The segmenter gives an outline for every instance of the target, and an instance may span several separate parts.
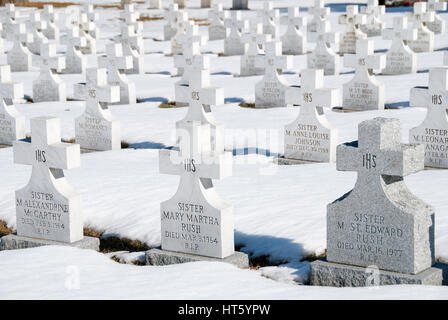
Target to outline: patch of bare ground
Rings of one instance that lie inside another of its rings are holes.
[[[143,15],[145,16],[141,16],[136,20],[139,21],[151,21],[162,20],[165,18],[161,16],[147,16]]]
[[[238,104],[240,107],[245,108],[255,108],[255,103],[247,102],[242,102]]]
[[[78,5],[79,5],[79,3],[69,2],[50,2],[52,1],[46,2],[30,2],[27,0],[24,0],[20,1],[8,1],[5,3],[13,3],[18,7],[34,7],[39,9],[43,9],[44,5],[51,5],[55,8],[64,8],[69,6]]]
[[[14,230],[8,228],[6,222],[0,220],[0,237],[1,237],[14,233]]]

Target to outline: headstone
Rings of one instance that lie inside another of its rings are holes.
[[[107,83],[111,86],[120,86],[120,100],[116,103],[121,104],[136,104],[136,93],[135,84],[128,79],[124,71],[132,68],[132,56],[124,55],[121,44],[106,44],[106,56],[102,56],[98,57],[98,64],[99,68],[107,68]]]
[[[173,55],[178,54],[182,54],[183,50],[183,45],[189,43],[193,41],[200,41],[201,43],[205,43],[205,39],[199,33],[199,29],[193,21],[188,20],[188,15],[185,13],[180,13],[178,17],[177,30],[175,36],[171,40],[171,52]]]
[[[176,34],[177,30],[177,20],[179,13],[177,4],[170,4],[169,7],[168,12],[164,15],[167,20],[167,24],[164,25],[164,39],[165,41],[170,40]]]
[[[259,66],[265,68],[265,72],[261,81],[255,84],[255,108],[287,107],[286,100],[286,92],[289,86],[289,85],[282,75],[279,75],[278,70],[289,69],[293,67],[293,56],[282,56],[282,46],[281,42],[274,41],[266,43],[265,58]]]
[[[101,151],[121,149],[121,145],[120,122],[112,117],[111,113],[108,107],[108,103],[118,102],[120,98],[120,89],[117,85],[112,87],[107,85],[107,74],[106,69],[87,68],[86,75],[87,80],[86,84],[76,84],[74,87],[74,95],[76,99],[86,100],[86,107],[84,113],[79,117],[75,119],[75,141],[80,144],[81,148]]]
[[[184,51],[182,55],[174,55],[174,64],[177,68],[179,73],[182,77],[179,81],[175,83],[175,96],[176,106],[186,106],[191,98],[191,91],[189,87],[190,79],[193,73],[198,70],[209,70],[210,66],[210,61],[209,56],[205,55],[201,55],[199,43],[195,41],[184,44]]]
[[[188,92],[188,97],[187,102],[189,106],[186,116],[176,124],[177,127],[181,127],[190,121],[198,121],[202,124],[208,124],[210,132],[210,146],[212,151],[217,152],[224,152],[224,127],[216,121],[211,111],[210,105],[224,105],[224,92],[223,88],[212,87],[210,83],[210,73],[208,69],[194,69],[190,71],[189,84],[186,88]]]
[[[78,26],[73,26],[68,30],[65,43],[67,48],[65,57],[66,65],[65,69],[62,70],[62,73],[69,74],[79,74],[85,73],[87,62],[87,58],[81,53],[81,48],[87,46],[87,41],[82,32],[80,31]]]
[[[14,31],[13,33],[14,41],[12,49],[7,53],[7,64],[9,64],[12,72],[24,72],[31,71],[32,67],[32,54],[26,46],[26,44],[33,41],[32,35],[26,32],[25,24],[20,23],[16,23],[14,26]]]
[[[95,10],[93,5],[91,4],[87,4],[83,5],[82,9],[86,16],[88,21],[90,21],[92,24],[89,26],[88,31],[91,36],[97,40],[99,40],[100,36],[99,34],[99,30],[96,25],[96,23],[99,19],[99,15]]]
[[[248,10],[248,0],[232,0],[232,10]]]
[[[201,0],[201,8],[211,8],[213,5],[213,0]]]
[[[179,9],[185,9],[187,7],[186,2],[186,0],[173,0],[175,5],[176,4],[177,4]]]
[[[348,5],[346,8],[346,14],[339,16],[339,24],[346,24],[346,29],[341,35],[340,44],[340,48],[339,52],[342,54],[348,53],[351,54],[356,52],[356,45],[358,40],[367,38],[367,35],[360,30],[360,25],[366,24],[366,15],[358,13],[358,5]]]
[[[137,20],[141,17],[139,12],[135,10],[134,4],[127,4],[125,5],[125,9],[121,14],[121,18],[124,19],[124,25],[131,26],[133,26],[136,34],[141,35],[141,34],[143,30],[143,23]]]
[[[65,179],[63,170],[75,168],[80,166],[80,146],[76,144],[61,143],[60,122],[58,118],[50,117],[39,117],[31,119],[31,143],[23,141],[15,141],[13,149],[14,163],[18,164],[31,165],[32,169],[31,177],[27,185],[15,192],[16,213],[17,235],[9,235],[1,238],[0,250],[27,248],[45,245],[66,245],[99,250],[99,238],[83,237],[83,223],[81,198]]]
[[[384,109],[385,89],[384,85],[378,82],[373,74],[373,69],[382,70],[385,66],[385,55],[381,54],[374,54],[374,45],[373,40],[357,40],[356,54],[344,54],[344,66],[355,68],[355,75],[353,79],[343,85],[343,108],[345,109],[362,111],[371,110]]]
[[[25,117],[20,114],[16,109],[13,103],[16,100],[23,99],[23,87],[22,83],[16,83],[12,82],[10,69],[10,65],[2,65],[0,68],[0,144],[5,145],[12,145],[13,141],[19,140],[25,138]]]
[[[380,18],[385,15],[385,5],[379,5],[378,0],[368,0],[367,6],[361,7],[361,13],[366,14],[366,23],[360,26],[361,30],[369,37],[381,36],[384,28],[384,24]]]
[[[310,33],[314,33],[318,31],[318,24],[320,23],[321,19],[326,19],[326,18],[330,13],[330,8],[326,7],[325,8],[324,0],[314,0],[314,7],[311,7],[308,9],[308,13],[312,14],[313,18],[308,22],[307,27],[307,32]]]
[[[415,2],[414,5],[414,11],[407,16],[413,22],[413,27],[418,29],[418,34],[416,40],[408,41],[408,45],[413,51],[417,53],[424,52],[432,52],[434,48],[434,33],[427,28],[425,24],[429,22],[433,22],[435,19],[435,12],[431,11],[427,12],[425,2]]]
[[[240,11],[231,11],[231,17],[224,20],[224,23],[226,27],[226,33],[227,35],[224,41],[224,54],[229,56],[236,55],[244,55],[247,46],[242,40],[242,34],[249,26],[249,22],[246,20],[242,20],[242,16]]]
[[[263,9],[257,11],[257,15],[259,20],[263,25],[263,34],[269,34],[275,40],[279,40],[280,35],[279,32],[280,18],[280,14],[278,9],[274,9],[273,1],[268,1],[263,3]]]
[[[306,17],[299,17],[299,7],[289,7],[288,10],[288,15],[287,30],[281,38],[282,45],[283,49],[283,54],[290,55],[298,55],[305,54],[307,50],[307,40],[306,33],[303,32],[303,29],[306,24]]]
[[[223,10],[223,5],[220,3],[214,5],[213,9],[208,12],[208,17],[210,21],[210,24],[208,28],[209,40],[221,40],[226,38],[226,28],[224,24],[224,19],[229,18],[229,12]]]
[[[164,8],[162,6],[162,0],[149,0],[149,9],[160,9]]]
[[[444,19],[439,16],[438,11],[446,11],[447,9],[447,2],[440,0],[428,0],[427,3],[427,10],[429,11],[433,11],[435,16],[433,21],[426,22],[425,24],[428,29],[436,34],[444,34],[446,31],[446,23]]]
[[[243,42],[247,44],[247,48],[245,54],[240,57],[240,76],[247,76],[264,75],[264,67],[259,67],[263,62],[265,58],[264,55],[264,47],[267,42],[272,40],[271,36],[263,34],[263,27],[261,23],[256,24],[251,26],[250,31],[242,35]]]
[[[81,52],[84,54],[96,54],[97,49],[96,48],[96,44],[97,40],[94,36],[96,33],[96,27],[95,23],[90,21],[86,13],[81,13],[79,16],[78,27],[79,25],[80,30],[82,30],[83,34],[87,41],[87,46],[81,48]]]
[[[235,252],[234,247],[234,235],[233,208],[224,202],[219,196],[214,188],[212,179],[221,179],[231,175],[232,169],[232,155],[228,152],[214,152],[210,145],[210,126],[197,121],[186,121],[176,128],[180,151],[160,150],[159,167],[161,173],[179,175],[180,179],[179,186],[175,195],[170,199],[161,203],[161,249],[153,249],[146,252],[146,260],[148,264],[157,265],[206,260],[217,261],[232,263],[240,267],[248,268],[248,258],[246,254]]]
[[[325,20],[319,18],[317,26],[316,37],[316,45],[312,53],[307,55],[307,64],[308,68],[313,69],[323,69],[325,75],[335,75],[339,74],[340,70],[340,57],[331,48],[329,43],[333,43],[335,44],[339,43],[340,34],[336,32],[331,32],[331,25],[329,21]]]
[[[54,101],[66,101],[66,85],[55,72],[65,68],[65,57],[56,55],[56,44],[46,44],[42,44],[40,59],[39,58],[40,72],[39,77],[33,81],[33,102]]]
[[[56,24],[59,18],[57,14],[54,11],[54,9],[52,5],[44,5],[44,8],[42,14],[43,19],[45,19],[47,26],[44,30],[43,28],[43,33],[45,37],[51,40],[59,40],[60,32],[59,28]]]
[[[323,88],[324,78],[324,73],[322,69],[317,70],[313,69],[305,69],[301,71],[301,84],[300,88],[292,87],[287,91],[287,103],[296,104],[300,105],[300,112],[298,118],[291,123],[285,126],[284,137],[284,158],[320,162],[335,162],[338,130],[330,125],[324,113],[324,107],[331,108],[337,105],[338,99],[338,89],[329,89]]]
[[[407,43],[410,41],[417,39],[417,29],[408,26],[408,22],[406,17],[393,17],[393,28],[384,29],[383,38],[385,39],[392,40],[391,47],[386,54],[386,66],[382,73],[391,75],[400,74],[415,73],[417,70],[417,56],[409,47]]]
[[[358,129],[358,141],[342,144],[337,147],[337,171],[356,171],[358,175],[356,184],[352,190],[327,206],[327,261],[319,260],[311,263],[311,285],[334,286],[358,286],[410,284],[442,285],[442,269],[431,268],[434,262],[434,209],[412,194],[404,183],[404,177],[422,170],[424,166],[424,145],[401,144],[401,125],[398,119],[375,118],[360,123]]]
[[[427,89],[419,87],[411,89],[410,98],[410,105],[414,107],[423,107],[427,108],[426,118],[419,126],[410,130],[409,140],[411,143],[422,144],[425,146],[425,166],[440,168],[448,168],[448,120],[447,116],[448,102],[448,68],[442,67],[429,69],[429,84]]]
[[[32,33],[33,41],[26,44],[31,53],[36,55],[40,55],[41,44],[48,43],[48,39],[44,36],[45,35],[41,32],[47,28],[47,22],[41,20],[40,13],[38,12],[31,12],[29,18],[26,24],[27,33]]]
[[[144,74],[144,50],[143,39],[141,35],[136,34],[133,26],[129,26],[123,25],[121,28],[121,42],[123,49],[123,53],[132,57],[132,61],[133,63],[131,68],[124,71],[127,74]]]

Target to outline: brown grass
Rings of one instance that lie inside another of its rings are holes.
[[[164,18],[160,16],[141,16],[136,20],[139,21],[148,21],[163,20]]]
[[[162,102],[158,107],[163,109],[174,108],[178,107],[180,106],[176,106],[176,102],[174,101],[170,101],[167,103]]]
[[[112,8],[121,8],[120,5],[94,5],[95,10],[97,8],[109,9]]]
[[[243,102],[242,102],[238,104],[240,107],[245,108],[255,108],[255,103]]]
[[[119,251],[125,251],[134,252],[145,251],[149,250],[149,246],[142,242],[138,240],[133,240],[126,238],[121,238],[114,236],[109,237],[100,239],[100,251],[104,253]]]
[[[69,6],[78,5],[80,3],[68,2],[30,2],[27,0],[23,0],[25,1],[8,1],[5,3],[15,3],[15,6],[20,7],[35,7],[39,9],[43,9],[44,5],[51,5],[55,8],[64,8]]]
[[[8,229],[6,222],[0,220],[0,237],[2,237],[6,235],[13,234],[14,232],[15,231],[9,228]]]

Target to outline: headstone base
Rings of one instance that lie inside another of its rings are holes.
[[[370,283],[369,278],[373,277],[372,272],[366,272],[366,267],[361,267],[329,262],[320,260],[318,260],[311,263],[310,282],[311,285],[320,286],[347,287],[365,287],[368,282]],[[442,285],[443,275],[443,270],[438,268],[432,267],[416,275],[380,270],[379,271],[379,285],[415,284],[428,285]]]
[[[163,250],[159,249],[151,249],[147,251],[146,250],[145,259],[147,265],[153,265],[157,266],[183,263],[200,261],[223,262],[230,263],[240,268],[249,268],[249,262],[248,255],[244,253],[240,252],[236,252],[232,255],[222,259],[218,258],[214,258],[190,254],[176,252]]]
[[[49,240],[33,238],[11,234],[0,238],[0,251],[5,250],[10,250],[30,248],[51,245],[55,245],[77,247],[83,249],[91,249],[97,251],[99,251],[100,240],[97,238],[85,236],[82,240],[72,243],[67,243]]]
[[[319,162],[312,161],[302,160],[280,157],[274,159],[273,162],[278,165],[293,165],[310,164],[314,164]]]

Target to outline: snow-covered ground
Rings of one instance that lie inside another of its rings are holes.
[[[223,50],[223,41],[210,41],[202,50],[211,54],[211,81],[214,86],[224,87],[226,104],[212,107],[214,115],[226,128],[226,148],[235,153],[234,176],[215,182],[219,195],[235,208],[235,243],[253,257],[269,256],[272,261],[287,262],[283,266],[262,268],[258,270],[240,270],[225,264],[196,263],[163,267],[144,267],[118,264],[102,254],[84,250],[56,247],[40,248],[0,253],[0,275],[0,298],[286,298],[292,299],[331,298],[448,298],[448,288],[417,287],[394,287],[354,289],[316,288],[295,284],[307,281],[309,262],[298,262],[311,254],[322,254],[326,246],[326,205],[350,190],[355,183],[356,173],[336,171],[334,164],[312,164],[292,166],[273,165],[272,155],[283,154],[282,126],[296,119],[299,107],[257,110],[238,107],[240,101],[254,101],[254,85],[261,77],[234,77],[239,71],[239,57],[217,57]],[[164,20],[144,21],[146,75],[127,76],[136,83],[138,99],[143,102],[132,105],[116,105],[111,107],[113,115],[121,121],[122,139],[134,148],[117,151],[82,154],[82,167],[66,172],[67,179],[82,197],[85,225],[112,235],[140,240],[152,247],[160,246],[160,202],[170,198],[177,189],[178,177],[158,174],[158,149],[173,144],[175,122],[185,116],[186,108],[158,109],[159,102],[174,100],[174,83],[179,79],[175,74],[168,41],[162,41]],[[425,109],[408,107],[410,87],[427,84],[429,67],[442,65],[442,50],[448,49],[448,35],[436,36],[436,52],[418,54],[418,68],[421,72],[411,75],[377,77],[386,87],[386,104],[398,109],[352,113],[326,111],[329,122],[339,129],[339,142],[357,140],[357,123],[378,116],[400,118],[403,128],[403,141],[407,143],[409,129],[418,125],[425,117]],[[448,170],[426,170],[404,179],[412,192],[436,209],[436,258],[448,262]],[[14,191],[24,186],[30,177],[30,167],[12,164],[12,148],[0,149],[0,219],[15,229]],[[64,103],[30,103],[17,105],[18,110],[26,116],[29,133],[29,119],[42,114],[61,117],[63,139],[74,138],[74,118],[83,112],[85,102],[68,101]],[[99,51],[104,53],[104,47],[119,31],[118,10],[97,8],[101,18]],[[295,56],[294,67],[284,75],[292,85],[301,84],[298,75],[306,66],[306,56]],[[353,76],[352,69],[344,68],[341,75],[325,77],[325,86],[339,88]],[[23,82],[26,95],[32,97],[32,81],[38,76],[38,72],[12,73],[13,80]],[[73,84],[86,80],[80,75],[60,75],[67,85],[68,98],[73,98]],[[190,18],[206,18],[207,11],[199,8],[199,0],[188,1]],[[65,285],[67,276],[77,270],[80,275],[80,289],[70,290]],[[285,7],[299,4],[293,0],[273,1],[285,16]],[[375,37],[375,49],[382,51],[389,47],[390,41]],[[139,5],[142,15],[162,16],[163,10],[147,10],[147,6]],[[335,30],[343,30],[336,23],[339,12],[332,12],[331,19]],[[384,20],[390,26],[393,17],[403,12],[386,13]],[[250,0],[251,9],[261,8],[263,1]],[[96,66],[96,56],[89,55],[88,66]],[[252,20],[256,12],[246,11],[242,15]],[[122,255],[124,262],[138,257],[139,253],[130,256]],[[300,1],[299,6],[311,5],[312,1]],[[201,34],[207,35],[207,27],[200,27]],[[6,63],[6,55],[0,55],[0,63]],[[223,6],[230,7],[232,1],[226,0]],[[57,50],[64,53],[65,47],[60,45]],[[448,20],[448,14],[441,14],[444,19]],[[338,0],[329,3],[344,3]]]

